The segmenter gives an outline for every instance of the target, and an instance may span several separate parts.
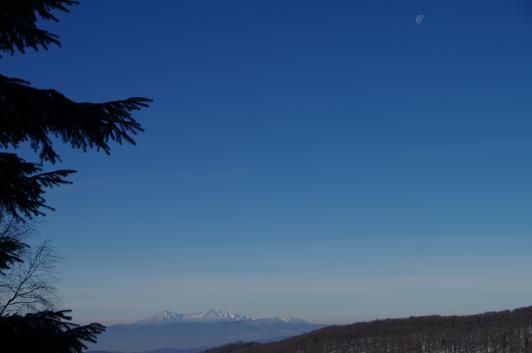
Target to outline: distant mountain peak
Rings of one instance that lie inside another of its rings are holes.
[[[307,323],[300,319],[288,315],[278,316],[256,317],[228,312],[217,309],[209,309],[205,311],[187,314],[166,310],[134,323],[109,326],[106,331],[98,337],[98,343],[91,345],[90,349],[112,352],[179,353],[198,353],[190,351],[174,352],[166,350],[154,351],[161,348],[182,349],[188,349],[192,347],[213,347],[237,341],[268,342],[322,328],[322,325]]]
[[[286,314],[284,315],[277,316],[273,317],[268,317],[271,319],[287,322],[294,323],[304,323],[306,322],[302,319],[301,318],[290,315],[286,315]]]
[[[240,321],[253,319],[245,315],[238,314],[226,312],[218,309],[210,309],[206,311],[201,313],[188,315],[189,319],[201,321]]]
[[[305,321],[299,318],[289,315],[273,316],[257,317],[253,317],[241,314],[227,312],[217,309],[212,308],[207,310],[208,311],[187,314],[179,313],[167,310],[161,312],[151,317],[137,321],[135,324],[163,324],[183,322],[204,322],[206,323],[239,321],[262,322],[281,322],[297,324],[298,323],[305,323]]]
[[[166,310],[152,316],[152,317],[140,320],[134,323],[137,324],[160,324],[178,322],[183,321],[184,317],[184,315],[182,314]]]

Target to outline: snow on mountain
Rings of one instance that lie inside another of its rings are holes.
[[[143,319],[136,322],[134,323],[137,324],[153,324],[170,323],[181,322],[185,321],[185,315],[183,314],[173,312],[169,311],[163,311],[149,318]]]
[[[168,311],[163,311],[149,318],[143,319],[136,322],[134,324],[146,325],[155,324],[165,324],[183,322],[201,322],[206,323],[239,321],[237,322],[248,321],[252,322],[293,323],[305,323],[305,321],[299,318],[288,315],[276,316],[253,317],[240,314],[226,312],[216,309],[210,309],[204,312],[185,314]]]
[[[323,325],[308,323],[300,319],[287,315],[275,317],[253,317],[245,315],[225,312],[220,310],[211,309],[203,312],[187,314],[165,311],[146,319],[141,320],[131,324],[122,324],[109,326],[105,332],[98,336],[98,342],[88,347],[93,350],[116,352],[137,352],[150,351],[162,348],[187,349],[197,347],[213,347],[237,341],[269,342],[315,330],[323,327]]]
[[[224,312],[220,310],[214,309],[209,309],[208,311],[201,313],[197,313],[186,315],[186,319],[190,321],[214,322],[227,321],[238,321],[251,320],[252,318],[245,315]]]

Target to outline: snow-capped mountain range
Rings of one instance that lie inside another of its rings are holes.
[[[225,312],[217,309],[209,309],[209,310],[202,312],[186,314],[169,311],[163,311],[149,318],[143,319],[136,322],[133,324],[143,325],[176,323],[197,322],[207,323],[230,322],[240,322],[245,321],[289,323],[295,324],[298,323],[305,323],[305,321],[299,318],[288,315],[256,317],[234,313]]]
[[[246,315],[225,312],[220,310],[212,309],[199,313],[184,314],[170,311],[164,311],[151,317],[128,324],[110,325],[105,332],[98,336],[98,343],[90,345],[89,349],[97,351],[118,352],[126,353],[133,352],[147,352],[163,348],[182,349],[191,349],[197,347],[208,348],[239,341],[267,342],[301,334],[324,327],[322,325],[309,323],[292,316],[277,316],[253,317]]]

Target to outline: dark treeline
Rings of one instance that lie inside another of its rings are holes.
[[[494,312],[465,316],[428,316],[399,319],[390,319],[340,326],[333,326],[277,342],[265,344],[235,344],[209,350],[208,353],[532,353],[532,306],[509,311]]]

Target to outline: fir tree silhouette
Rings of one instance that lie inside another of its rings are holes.
[[[147,106],[152,101],[146,98],[137,97],[102,103],[74,102],[55,90],[34,88],[25,80],[0,75],[0,147],[4,149],[16,149],[21,143],[28,143],[40,159],[36,162],[27,161],[14,153],[0,152],[0,217],[14,217],[21,223],[37,216],[45,216],[45,210],[54,210],[46,202],[44,195],[46,189],[70,183],[66,178],[76,171],[64,169],[43,171],[45,163],[54,164],[60,161],[60,157],[55,151],[50,136],[54,136],[73,148],[82,150],[95,149],[110,153],[110,142],[135,144],[134,135],[143,130],[140,124],[131,117],[133,112]],[[0,351],[12,353],[71,353],[82,352],[87,342],[95,342],[97,335],[106,328],[97,323],[82,326],[72,323],[68,310],[58,311],[47,311],[23,315],[12,315],[0,317]],[[69,8],[79,2],[71,0],[6,0],[0,2],[0,54],[24,54],[28,48],[35,50],[46,49],[51,45],[61,46],[58,36],[38,27],[39,20],[59,21],[54,15],[54,11],[69,12]],[[16,238],[5,236],[0,238],[0,275],[14,263],[21,261],[19,255],[26,245]]]

